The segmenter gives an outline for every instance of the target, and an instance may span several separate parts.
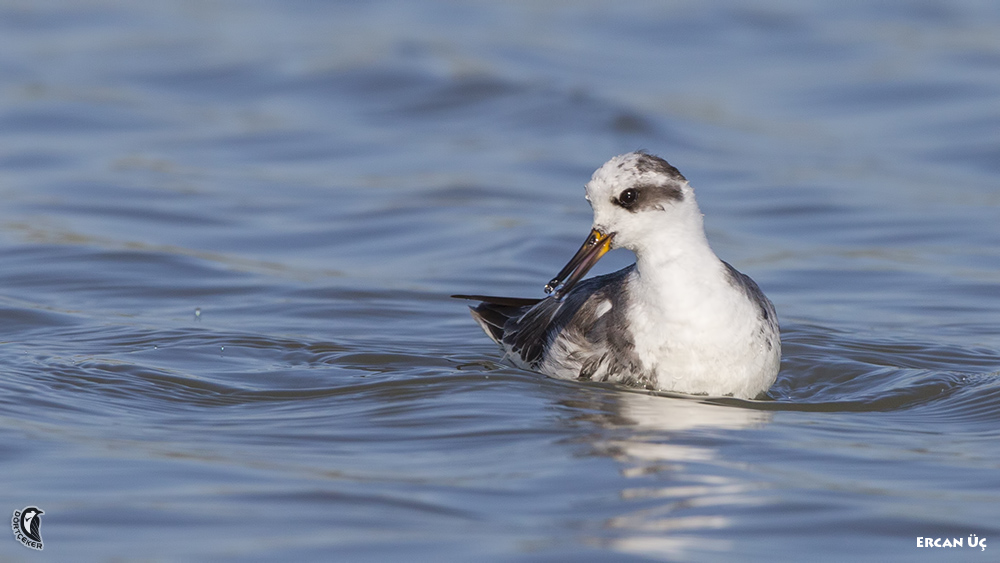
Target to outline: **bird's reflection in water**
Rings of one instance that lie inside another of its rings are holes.
[[[735,509],[767,502],[757,492],[766,485],[740,479],[739,461],[722,459],[717,446],[724,441],[732,441],[737,432],[765,427],[772,417],[772,412],[704,403],[694,398],[664,396],[617,390],[594,398],[583,418],[601,425],[601,430],[592,443],[595,454],[611,457],[622,464],[622,475],[634,480],[636,486],[622,489],[618,497],[629,510],[604,521],[604,532],[586,540],[617,551],[656,558],[698,558],[697,554],[718,555],[732,550],[733,542],[725,537]]]

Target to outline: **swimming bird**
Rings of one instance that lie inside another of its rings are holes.
[[[614,157],[594,172],[585,189],[594,217],[591,232],[578,252],[544,288],[549,297],[532,299],[459,294],[453,297],[482,301],[472,309],[472,316],[514,365],[556,378],[604,381],[670,392],[751,398],[761,396],[775,381],[780,361],[780,333],[774,306],[753,280],[716,256],[706,238],[702,215],[689,182],[674,166],[654,155],[641,151]],[[627,248],[635,254],[635,263],[616,272],[580,281],[610,248]]]

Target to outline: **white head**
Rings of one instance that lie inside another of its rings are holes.
[[[586,196],[594,212],[593,230],[612,236],[611,246],[626,248],[640,255],[651,245],[657,245],[657,251],[667,241],[683,244],[683,239],[694,237],[704,239],[702,215],[695,200],[694,191],[680,172],[661,158],[641,152],[633,152],[612,158],[595,172],[586,186]]]
[[[586,198],[591,204],[594,214],[593,228],[586,242],[559,274],[546,285],[546,292],[556,291],[556,297],[569,291],[611,247],[631,249],[641,263],[645,255],[654,259],[669,258],[692,248],[708,248],[704,233],[702,216],[694,196],[694,191],[680,172],[661,158],[640,151],[613,157],[595,172],[586,186]]]

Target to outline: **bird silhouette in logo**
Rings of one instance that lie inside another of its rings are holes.
[[[27,507],[22,512],[20,518],[20,527],[23,534],[32,540],[37,542],[41,542],[40,531],[40,515],[44,513],[36,507]]]

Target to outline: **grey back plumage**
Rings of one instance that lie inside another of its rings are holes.
[[[780,340],[777,316],[773,303],[769,300],[754,280],[736,269],[727,262],[722,262],[726,268],[730,284],[743,291],[749,300],[757,304],[760,318],[762,322],[761,327],[767,348],[769,352],[775,345],[775,340]],[[762,329],[766,326],[767,330]]]
[[[552,355],[558,355],[557,362],[580,378],[605,380],[610,375],[628,379],[635,383],[643,383],[638,360],[634,356],[632,338],[624,329],[627,325],[622,318],[628,296],[624,282],[634,269],[634,265],[613,273],[588,279],[580,283],[560,299],[551,297],[518,306],[500,298],[482,298],[484,302],[472,309],[473,315],[490,336],[531,369],[536,369]]]

